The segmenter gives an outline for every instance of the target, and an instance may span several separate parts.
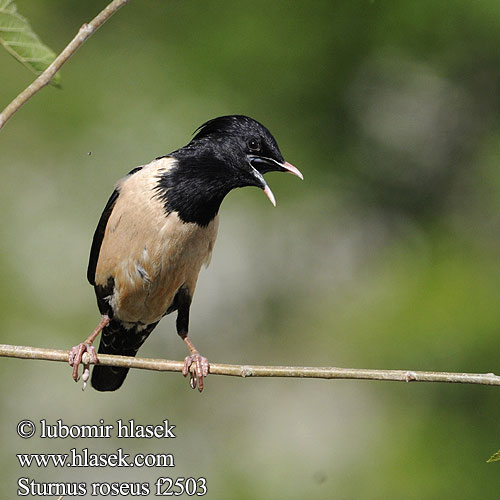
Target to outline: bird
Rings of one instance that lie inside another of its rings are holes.
[[[287,172],[303,179],[302,173],[284,159],[275,139],[266,127],[254,119],[243,115],[227,115],[211,119],[196,129],[192,139],[187,145],[132,170],[118,182],[103,211],[93,237],[86,278],[94,288],[101,320],[90,336],[69,351],[69,363],[73,368],[72,376],[75,381],[79,381],[79,366],[83,364],[84,389],[89,377],[89,364],[94,364],[91,385],[98,391],[114,391],[122,386],[129,368],[99,365],[98,354],[134,356],[163,317],[177,311],[176,330],[190,352],[185,358],[182,372],[184,376],[190,375],[190,386],[202,392],[209,369],[208,360],[199,353],[188,334],[190,307],[201,267],[209,263],[217,235],[220,206],[226,195],[235,188],[253,186],[262,189],[271,203],[276,206],[275,197],[262,175],[272,171]],[[93,343],[100,333],[101,337],[97,354]],[[86,362],[81,359],[86,351],[89,355]]]

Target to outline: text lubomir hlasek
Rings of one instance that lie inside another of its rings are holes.
[[[55,424],[49,424],[44,418],[40,422],[40,437],[52,439],[59,438],[63,439],[68,438],[109,438],[113,437],[120,438],[143,438],[150,439],[155,438],[160,439],[175,438],[176,436],[173,431],[176,426],[169,423],[169,419],[163,420],[162,424],[137,424],[134,419],[124,421],[120,419],[114,424],[105,424],[103,419],[100,419],[98,424],[67,425],[61,420],[57,420]]]

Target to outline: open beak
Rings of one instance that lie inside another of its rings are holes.
[[[276,206],[276,201],[273,193],[263,178],[263,174],[272,171],[289,172],[303,180],[303,176],[299,169],[288,162],[281,163],[271,158],[259,156],[248,155],[248,159],[255,172],[256,177],[258,177],[261,182],[261,187],[273,206]]]
[[[248,159],[254,168],[258,170],[262,174],[273,171],[285,172],[289,172],[303,180],[303,176],[299,169],[294,166],[288,162],[281,163],[271,158],[264,157],[260,156],[248,155]]]

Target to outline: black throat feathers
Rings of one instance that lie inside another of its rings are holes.
[[[208,151],[204,152],[196,151],[196,155],[188,146],[166,156],[174,158],[178,162],[169,171],[159,176],[157,187],[157,195],[163,201],[166,213],[176,212],[182,221],[188,223],[195,223],[202,227],[206,227],[216,216],[224,198],[235,186],[230,176],[224,175],[227,169],[224,161]]]

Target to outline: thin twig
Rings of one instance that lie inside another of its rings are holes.
[[[306,378],[339,379],[357,379],[414,382],[434,382],[461,383],[500,386],[500,377],[492,373],[484,374],[397,370],[357,369],[348,368],[326,367],[267,366],[249,365],[237,365],[210,363],[210,374],[243,377],[283,377]],[[139,358],[99,354],[99,361],[101,365],[173,372],[181,372],[184,362],[160,359]],[[68,351],[60,350],[0,344],[0,357],[8,357],[68,362]],[[83,361],[88,362],[89,358]]]
[[[52,79],[59,70],[65,63],[91,35],[117,11],[131,0],[113,0],[110,4],[95,17],[91,22],[82,25],[78,33],[56,58],[45,71],[41,74],[22,92],[0,113],[0,130],[12,116],[18,110],[36,93],[51,82]]]

